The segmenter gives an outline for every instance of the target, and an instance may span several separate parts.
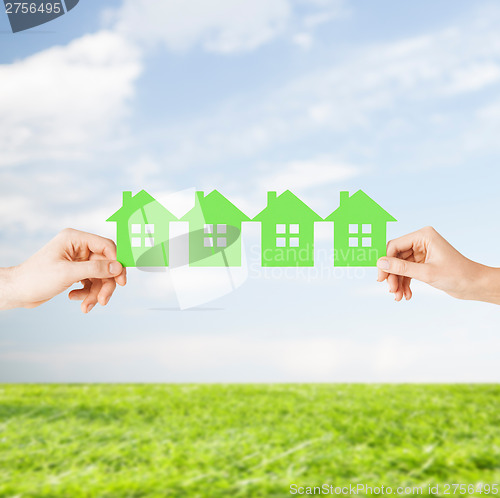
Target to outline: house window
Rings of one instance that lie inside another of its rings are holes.
[[[348,239],[349,247],[360,247],[367,248],[372,247],[372,224],[349,224],[348,231]]]
[[[276,247],[299,247],[299,224],[276,224]]]
[[[227,247],[227,224],[204,224],[204,247]]]
[[[136,248],[143,247],[147,248],[150,247],[154,247],[154,224],[132,224],[131,227],[132,238],[131,239],[131,246]]]

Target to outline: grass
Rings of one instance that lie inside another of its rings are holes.
[[[490,385],[97,385],[0,385],[0,496],[45,497],[267,497],[290,496],[290,483],[308,486],[324,484],[344,485],[361,483],[390,486],[424,486],[425,493],[429,483],[500,483],[500,386]]]

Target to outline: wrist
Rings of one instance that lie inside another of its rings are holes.
[[[9,267],[7,268],[0,268],[0,310],[5,310],[14,308],[23,307],[23,305],[18,294],[16,282],[17,282],[16,274],[18,270],[18,267]]]
[[[500,305],[500,269],[478,264],[475,272],[475,276],[473,280],[472,291],[470,299],[496,304]]]

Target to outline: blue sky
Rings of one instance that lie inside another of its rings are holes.
[[[499,266],[498,208],[500,104],[500,8],[496,2],[358,2],[335,0],[288,0],[157,2],[129,0],[98,3],[84,0],[70,13],[37,29],[12,35],[5,14],[0,19],[0,266],[17,264],[66,226],[114,237],[114,228],[104,220],[119,207],[121,191],[145,189],[162,200],[190,200],[194,188],[207,191],[217,187],[251,216],[264,207],[267,189],[291,189],[324,217],[338,205],[339,191],[363,189],[399,220],[388,229],[391,238],[431,224],[470,258]],[[129,285],[116,293],[109,306],[84,317],[64,294],[36,310],[15,310],[0,313],[0,381],[498,381],[498,309],[492,305],[456,301],[425,286],[416,285],[412,302],[395,304],[383,285],[375,283],[375,271],[336,273],[318,266],[312,271],[277,275],[255,270],[254,248],[259,236],[250,227],[246,236],[248,276],[240,275],[242,285],[235,291],[189,310],[178,311],[179,286],[173,274],[129,271]],[[183,284],[199,291],[201,276],[193,274]],[[318,243],[318,249],[329,250],[328,233]]]

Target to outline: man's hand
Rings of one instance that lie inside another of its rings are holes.
[[[84,285],[81,289],[73,290],[68,294],[71,300],[82,300],[81,308],[84,313],[88,313],[98,301],[102,306],[106,305],[118,284],[122,286],[126,285],[126,269],[117,261],[116,247],[113,241],[99,236],[71,229],[65,229],[39,251],[21,265],[4,270],[0,275],[0,309],[19,307],[31,308],[41,305],[79,281]]]
[[[446,292],[453,297],[461,299],[477,300],[500,304],[500,270],[479,264],[465,257],[452,246],[435,230],[431,227],[427,227],[389,242],[387,246],[387,257],[380,258],[377,263],[378,271],[378,281],[387,280],[390,292],[395,293],[395,301],[400,301],[404,296],[408,301],[413,296],[410,287],[411,279],[414,278]]]

